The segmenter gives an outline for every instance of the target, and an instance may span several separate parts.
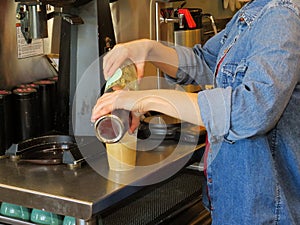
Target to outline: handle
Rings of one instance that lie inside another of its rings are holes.
[[[196,24],[188,9],[178,9],[178,13],[181,14],[183,14],[185,17],[189,28],[194,29],[192,28],[196,28]]]

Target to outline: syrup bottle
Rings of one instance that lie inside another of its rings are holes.
[[[121,109],[118,109],[109,114],[101,117],[96,121],[94,125],[96,137],[102,142],[107,143],[115,143],[122,139],[122,138],[129,128],[131,121],[131,115],[130,111],[125,110]],[[105,88],[104,93],[112,92],[113,91],[122,89],[131,90],[137,90],[138,88],[137,75],[137,71],[135,66],[133,62],[129,60],[126,60],[122,67],[118,68],[116,72],[107,80]]]

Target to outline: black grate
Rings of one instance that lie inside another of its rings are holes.
[[[144,225],[161,224],[168,217],[196,200],[201,198],[201,189],[203,178],[199,173],[182,172],[171,179],[158,186],[150,188],[152,190],[143,190],[143,194],[127,200],[123,206],[116,209],[111,213],[101,218],[104,225]]]

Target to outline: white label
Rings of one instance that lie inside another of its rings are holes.
[[[123,73],[121,69],[119,67],[114,74],[108,79],[105,87],[105,91],[109,88],[110,88],[112,84],[121,78]]]
[[[29,45],[26,41],[22,33],[20,24],[17,24],[16,27],[17,45],[17,51],[18,57],[19,59],[24,58],[36,56],[44,54],[44,46],[43,39],[33,39],[31,43]]]

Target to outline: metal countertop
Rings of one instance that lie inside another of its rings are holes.
[[[120,201],[140,190],[143,186],[164,180],[179,171],[188,161],[196,150],[204,148],[204,144],[195,146],[188,144],[179,144],[173,141],[165,141],[153,150],[147,151],[138,151],[137,156],[137,167],[129,172],[113,172],[108,169],[107,157],[105,151],[101,151],[97,153],[97,157],[90,157],[94,160],[87,160],[88,163],[79,168],[71,169],[64,164],[58,165],[39,165],[15,161],[15,162],[7,158],[0,160],[0,202],[7,202],[20,205],[31,208],[43,209],[57,214],[73,216],[79,219],[88,220],[94,215],[100,213]],[[90,147],[96,149],[98,146]]]

